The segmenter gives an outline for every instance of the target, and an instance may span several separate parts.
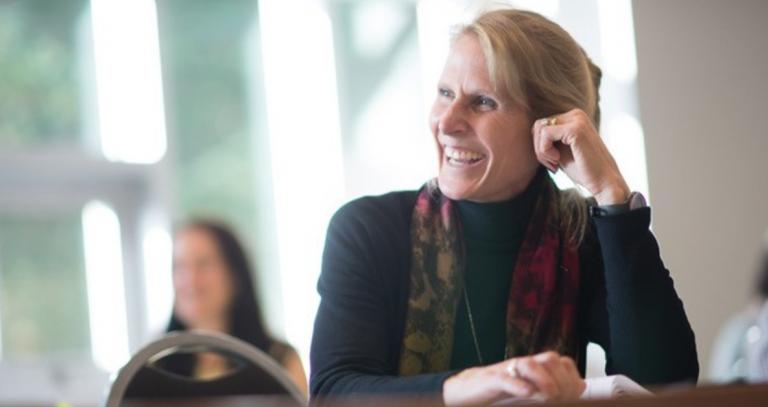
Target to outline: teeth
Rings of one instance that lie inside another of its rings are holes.
[[[445,147],[444,152],[447,157],[456,160],[463,161],[478,160],[484,157],[480,153],[464,150],[458,150],[454,148],[449,147]]]

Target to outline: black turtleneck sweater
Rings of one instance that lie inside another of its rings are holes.
[[[465,285],[467,298],[461,298],[457,312],[454,328],[454,340],[453,351],[450,365],[452,369],[459,369],[501,361],[504,357],[506,342],[506,312],[513,269],[537,195],[539,183],[534,181],[529,188],[517,197],[507,201],[495,203],[476,203],[468,201],[458,201],[457,205],[462,229],[462,238],[465,249]],[[478,358],[472,324],[482,358]],[[471,311],[473,324],[470,323],[468,311]]]
[[[464,366],[478,365],[465,318],[459,314],[455,331],[456,347],[452,360],[455,370],[404,377],[398,376],[400,354],[408,305],[411,253],[411,220],[418,191],[408,191],[358,199],[347,204],[335,214],[329,225],[318,288],[321,298],[315,322],[310,357],[310,394],[315,401],[324,396],[379,395],[435,395],[439,401],[444,380]],[[650,230],[650,207],[624,213],[592,218],[587,236],[579,251],[581,278],[577,319],[577,332],[580,352],[577,362],[583,375],[587,343],[595,342],[607,352],[607,374],[624,374],[644,385],[697,380],[698,366],[694,336],[669,274],[661,260],[657,243]],[[525,220],[531,214],[519,216],[533,204],[522,195],[520,199],[496,205],[458,204],[468,251],[467,280],[474,319],[479,320],[480,342],[485,364],[500,359],[503,355],[506,295]]]

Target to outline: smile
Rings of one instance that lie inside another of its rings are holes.
[[[472,165],[477,163],[484,159],[485,155],[474,151],[444,146],[444,154],[448,163],[456,165]]]

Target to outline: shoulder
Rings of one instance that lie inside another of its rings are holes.
[[[270,348],[269,356],[270,356],[281,365],[284,371],[302,393],[306,396],[308,391],[307,384],[307,378],[304,370],[302,361],[297,350],[290,345],[281,341],[275,340]]]
[[[333,215],[329,227],[329,237],[340,233],[345,235],[350,234],[360,237],[385,237],[381,234],[397,233],[408,230],[418,191],[398,191],[376,196],[367,196],[355,199],[345,204]]]
[[[298,354],[296,350],[289,344],[285,342],[277,340],[274,340],[267,353],[271,357],[282,365],[285,365],[286,361],[291,357]]]
[[[332,218],[327,233],[318,288],[322,291],[339,289],[365,280],[373,285],[365,289],[382,289],[382,282],[392,282],[399,284],[401,271],[407,269],[410,253],[410,229],[412,214],[418,191],[401,191],[378,196],[369,196],[356,199],[342,206]]]
[[[376,196],[366,196],[355,199],[342,206],[333,216],[332,223],[342,223],[377,220],[381,218],[399,218],[410,215],[414,206],[418,193],[415,189],[410,191],[398,191]]]

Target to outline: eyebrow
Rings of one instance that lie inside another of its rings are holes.
[[[477,88],[472,90],[469,92],[465,92],[466,95],[471,96],[491,96],[494,98],[499,99],[500,97],[491,90],[483,88]],[[447,89],[452,90],[452,88],[443,82],[439,82],[437,86],[438,89]]]

